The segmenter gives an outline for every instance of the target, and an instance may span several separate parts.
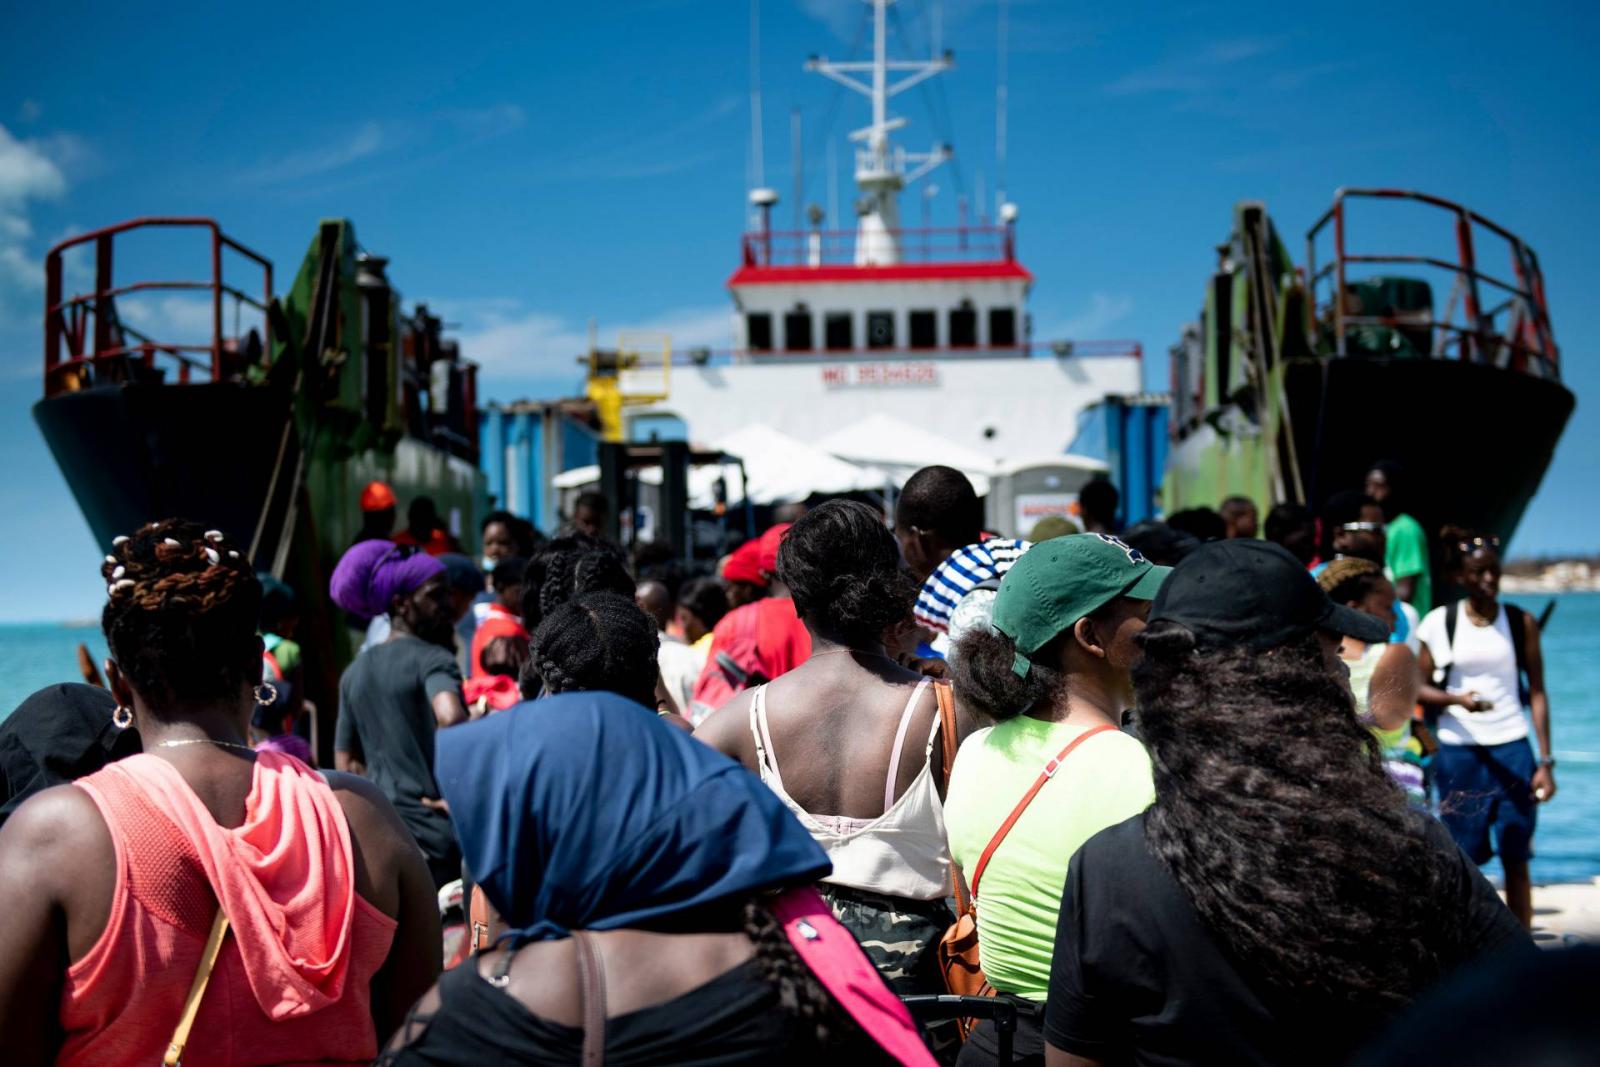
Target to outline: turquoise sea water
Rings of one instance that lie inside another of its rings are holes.
[[[1600,593],[1522,595],[1510,599],[1537,615],[1551,598],[1559,602],[1544,639],[1547,682],[1551,697],[1555,748],[1559,761],[1557,772],[1558,797],[1540,810],[1532,873],[1536,882],[1585,881],[1600,875]],[[0,625],[0,718],[28,694],[53,682],[78,680],[75,652],[78,643],[86,643],[98,664],[107,656],[99,627],[46,624]],[[1498,877],[1498,869],[1492,866],[1485,872]]]

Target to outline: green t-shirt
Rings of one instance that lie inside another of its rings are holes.
[[[263,633],[263,638],[266,651],[272,654],[285,678],[298,669],[301,663],[301,649],[297,642],[269,633]]]
[[[1412,604],[1420,615],[1425,615],[1432,608],[1429,557],[1426,537],[1419,522],[1408,514],[1400,514],[1387,523],[1386,538],[1387,543],[1385,563],[1393,579],[1397,580],[1415,576],[1416,586]]]
[[[995,989],[1041,1002],[1046,999],[1059,907],[1070,857],[1089,837],[1144,810],[1155,800],[1150,759],[1139,741],[1120,731],[1108,731],[1083,742],[1044,786],[992,856],[979,885],[978,920],[981,966]],[[953,765],[944,813],[951,854],[968,878],[998,828],[1045,767],[1084,727],[1019,716],[973,734],[963,743]]]

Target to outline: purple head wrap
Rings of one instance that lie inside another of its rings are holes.
[[[359,617],[368,619],[387,612],[394,595],[409,595],[435,576],[445,573],[445,566],[437,559],[410,546],[401,546],[386,540],[368,540],[356,544],[339,560],[330,582],[330,596],[338,606]]]

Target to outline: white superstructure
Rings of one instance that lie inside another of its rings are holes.
[[[858,61],[809,60],[806,68],[860,93],[870,102],[870,122],[849,135],[856,145],[857,220],[853,230],[823,230],[820,211],[812,209],[813,229],[783,232],[770,228],[777,192],[759,188],[750,195],[762,221],[743,237],[741,261],[727,281],[736,311],[733,351],[679,353],[658,377],[657,395],[639,396],[623,412],[632,439],[685,435],[695,443],[714,443],[756,422],[809,443],[850,442],[857,453],[840,457],[899,471],[903,456],[889,456],[892,440],[914,438],[926,462],[999,472],[1062,455],[1076,435],[1078,412],[1110,393],[1138,393],[1143,385],[1138,345],[1036,341],[1026,307],[1033,277],[1016,257],[1017,208],[1001,203],[997,225],[905,229],[899,225],[899,192],[950,158],[948,145],[911,153],[895,145],[891,135],[908,124],[888,110],[893,96],[952,67],[950,53],[914,60],[889,54],[886,15],[892,0],[866,0],[872,6],[872,58]],[[861,442],[882,441],[876,456]]]

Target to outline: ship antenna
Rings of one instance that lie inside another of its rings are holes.
[[[826,143],[826,157],[828,178],[827,185],[827,193],[828,201],[827,214],[831,227],[836,229],[841,228],[838,201],[837,164],[834,141],[830,138]]]
[[[803,134],[801,109],[797,106],[791,106],[791,153],[794,207],[793,224],[792,229],[798,234],[803,228],[804,169],[803,162]]]
[[[925,60],[892,59],[888,56],[886,15],[893,0],[864,0],[873,8],[873,55],[870,61],[835,62],[819,56],[809,59],[804,69],[820,74],[869,98],[872,110],[872,122],[848,135],[858,144],[855,178],[863,196],[855,254],[856,265],[886,265],[900,262],[898,202],[899,191],[950,158],[949,145],[937,145],[929,152],[911,153],[890,144],[890,133],[906,125],[906,119],[888,115],[889,98],[954,66],[949,51]],[[897,82],[890,83],[890,73],[905,73]],[[853,76],[859,72],[870,77],[870,82]]]
[[[998,9],[996,115],[996,215],[1002,211],[1006,202],[1005,184],[1006,180],[1007,117],[1008,6],[1007,0],[999,0]]]
[[[760,31],[759,0],[751,0],[750,67],[751,95],[750,99],[751,113],[751,156],[749,166],[749,190],[764,188],[764,152],[762,132],[762,112],[759,52]]]

